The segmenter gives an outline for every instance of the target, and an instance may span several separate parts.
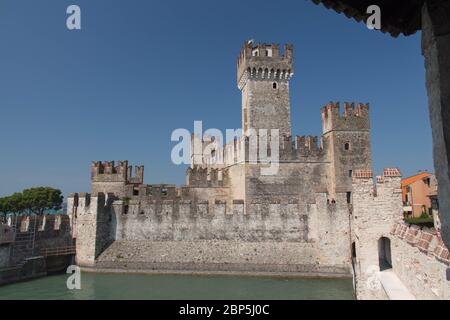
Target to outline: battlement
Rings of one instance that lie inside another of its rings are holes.
[[[400,178],[403,176],[398,168],[384,168],[383,173],[383,175],[376,176],[376,179],[377,183],[382,183],[388,179],[396,178]],[[366,170],[355,170],[353,173],[353,181],[356,182],[359,180],[371,180],[373,179],[373,175],[372,170],[368,169]]]
[[[135,166],[135,174],[133,177],[132,170],[132,166],[128,166],[128,161],[118,161],[118,165],[116,166],[114,161],[93,161],[91,167],[91,180],[94,182],[119,182],[137,184],[142,184],[144,175],[144,166]]]
[[[353,179],[372,179],[373,177],[373,175],[372,170],[368,169],[366,170],[355,170],[355,172],[353,174]]]
[[[50,214],[52,215],[32,216],[9,216],[6,225],[0,224],[1,227],[9,228],[12,236],[15,229],[17,233],[24,233],[29,232],[34,230],[39,233],[54,233],[54,231],[64,230],[70,232],[70,220],[68,215],[64,214]],[[14,242],[14,236],[11,240],[11,242]],[[35,239],[39,239],[39,237]]]
[[[142,165],[140,166],[135,166],[134,168],[135,170],[134,175],[133,177],[132,170],[132,166],[129,166],[128,169],[128,182],[134,184],[142,184],[144,180],[144,166]]]
[[[297,136],[296,135],[295,140],[294,148],[301,151],[303,150],[308,153],[314,153],[319,151],[323,148],[322,147],[320,143],[319,137],[315,136]],[[286,141],[287,141],[291,140],[290,137],[286,137]]]
[[[306,161],[305,157],[316,157],[324,155],[324,146],[320,137],[314,136],[293,136],[284,135],[279,138],[279,160],[296,160],[301,159]],[[251,160],[249,153],[250,151],[257,155],[260,155],[260,149],[266,149],[268,156],[273,154],[271,136],[268,136],[267,141],[267,146],[261,145],[264,140],[260,140],[258,136],[254,137],[244,136],[241,140],[245,147],[245,160],[247,161]],[[256,142],[252,141],[254,138]]]
[[[163,218],[170,219],[174,218],[181,219],[183,215],[187,217],[200,216],[210,216],[211,217],[225,215],[225,216],[242,215],[248,216],[253,215],[259,217],[262,215],[265,217],[275,215],[285,217],[303,216],[303,211],[299,208],[304,205],[296,201],[280,202],[282,201],[252,201],[248,203],[241,199],[228,200],[218,199],[207,200],[185,199],[165,199],[151,200],[147,199],[143,200],[134,199],[126,203],[121,200],[114,201],[113,205],[116,209],[116,213],[129,218],[155,215]]]
[[[280,140],[280,160],[286,161],[293,160],[293,161],[301,159],[306,162],[309,157],[313,160],[318,157],[325,155],[324,148],[325,147],[321,138],[317,136],[297,136],[293,137],[289,136],[283,136]]]
[[[237,80],[238,86],[241,90],[248,79],[273,80],[289,80],[293,75],[293,46],[289,44],[284,45],[284,53],[280,53],[280,46],[277,44],[259,44],[255,45],[249,41],[243,46],[237,59]]]
[[[330,131],[335,130],[362,131],[367,131],[370,129],[369,112],[369,103],[364,104],[359,102],[356,107],[354,102],[351,103],[347,102],[344,103],[344,112],[341,114],[340,102],[331,102],[321,108],[323,133],[325,134]]]
[[[180,242],[194,240],[227,240],[253,242],[268,241],[283,242],[308,242],[308,218],[306,204],[269,202],[265,203],[246,203],[243,199],[226,200],[222,198],[212,198],[208,201],[199,199],[155,200],[133,200],[126,203],[120,200],[113,202],[112,209],[117,225],[115,236],[117,240],[134,240],[171,241],[176,240]]]
[[[402,175],[399,169],[397,168],[385,168],[384,171],[383,176],[386,177],[402,177]]]
[[[80,193],[72,193],[68,195],[67,200],[67,215],[74,219],[81,219],[83,220],[88,217],[99,215],[103,215],[111,205],[117,198],[113,193],[107,193],[99,192],[94,194],[82,192]]]
[[[272,137],[269,135],[266,140],[256,135],[254,136],[244,136],[222,147],[206,148],[211,145],[211,141],[205,141],[198,139],[192,142],[199,145],[190,148],[196,152],[191,155],[191,168],[187,171],[189,184],[195,181],[202,181],[203,185],[207,185],[206,181],[216,181],[214,177],[219,177],[219,182],[218,186],[222,186],[221,181],[226,179],[225,173],[221,177],[221,169],[225,166],[252,161],[260,161],[261,149],[266,151],[267,159],[275,161],[271,156],[274,154],[272,148]],[[325,150],[327,146],[322,137],[314,136],[283,136],[278,138],[278,150],[279,160],[300,160],[304,161],[310,158],[313,160],[326,154]],[[214,150],[215,156],[211,158],[210,151]],[[210,171],[212,168],[220,170],[216,171]],[[267,145],[261,145],[265,140]],[[198,166],[195,170],[193,166]]]
[[[70,193],[67,197],[69,203],[69,199],[71,203],[74,207],[80,207],[87,208],[91,206],[91,201],[94,197],[94,202],[97,202],[101,204],[105,204],[106,202],[106,195],[103,193],[98,193],[94,195],[90,193],[82,192],[78,193]]]
[[[386,180],[387,179],[392,180],[393,178],[397,178],[401,179],[402,175],[399,169],[397,168],[385,168],[382,176],[377,176],[376,179],[377,184],[383,184]]]
[[[212,168],[203,167],[196,165],[187,169],[187,185],[194,187],[224,187],[224,175],[228,175],[227,170]]]
[[[104,174],[118,174],[124,176],[125,178],[127,173],[128,167],[128,162],[126,161],[119,161],[118,165],[116,167],[114,161],[93,161],[91,167],[91,172],[93,177],[97,175]]]
[[[402,176],[400,170],[396,168],[385,168],[382,175],[375,176],[375,182],[373,178],[372,170],[356,170],[353,172],[352,181],[354,194],[358,194],[358,201],[364,201],[359,198],[364,198],[368,197],[376,202],[378,206],[380,202],[387,201],[391,205],[401,207],[401,178]],[[368,199],[364,200],[367,204]]]

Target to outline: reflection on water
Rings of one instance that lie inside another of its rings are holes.
[[[345,279],[309,279],[287,278],[256,277],[222,276],[161,275],[126,275],[82,273],[81,282],[81,290],[67,290],[66,282],[69,275],[58,275],[0,287],[0,299],[212,299],[216,300],[235,299],[326,299],[353,299],[352,284],[351,280]]]

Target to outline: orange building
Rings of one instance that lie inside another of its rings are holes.
[[[404,213],[406,216],[419,217],[423,215],[423,214],[432,215],[432,203],[430,196],[436,188],[436,179],[433,174],[426,172],[422,172],[420,173],[402,180],[402,193]]]

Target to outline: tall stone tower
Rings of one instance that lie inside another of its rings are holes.
[[[279,129],[280,136],[291,136],[290,110],[289,81],[293,75],[293,49],[291,45],[285,45],[284,50],[284,54],[280,52],[279,45],[275,44],[259,44],[255,46],[252,42],[247,42],[243,47],[238,58],[237,65],[237,79],[238,87],[242,92],[242,127],[244,134],[248,135],[248,129]]]
[[[356,170],[372,170],[371,155],[370,132],[369,104],[358,103],[356,107],[354,103],[345,103],[343,113],[341,113],[340,104],[331,102],[322,108],[322,116],[323,138],[328,146],[327,152],[330,163],[328,174],[329,180],[328,190],[330,197],[335,197],[337,193],[347,193],[347,202],[352,203],[351,195],[352,191],[352,179],[353,175]]]

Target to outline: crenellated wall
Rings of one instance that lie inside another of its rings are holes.
[[[221,187],[228,186],[228,169],[222,169],[202,167],[195,165],[191,168],[188,168],[186,173],[187,177],[187,186],[208,188]]]
[[[237,82],[239,87],[242,87],[246,77],[259,77],[262,79],[287,79],[291,77],[293,73],[293,46],[289,44],[284,45],[284,54],[280,54],[280,46],[277,44],[262,44],[254,45],[248,42],[243,45],[243,46],[237,59]]]
[[[114,253],[126,251],[125,247],[136,248],[133,244],[145,242],[154,250],[178,241],[179,245],[198,242],[200,248],[208,243],[219,243],[223,251],[239,253],[234,250],[258,247],[254,261],[259,271],[281,271],[288,267],[274,267],[280,262],[269,258],[274,255],[266,250],[278,247],[281,255],[286,249],[292,256],[292,251],[297,245],[299,254],[309,257],[295,268],[302,272],[329,273],[333,270],[341,276],[350,274],[350,261],[348,241],[335,241],[335,239],[349,239],[348,208],[343,194],[336,202],[331,204],[325,193],[315,196],[309,204],[297,201],[253,202],[246,204],[244,200],[227,201],[218,199],[211,201],[195,199],[184,200],[177,198],[171,200],[144,198],[137,196],[130,199],[107,201],[101,193],[97,196],[82,195],[69,197],[73,212],[77,217],[77,264],[84,266],[98,266],[98,262],[102,261],[101,265],[113,265],[113,261],[108,261]],[[167,266],[173,266],[177,258],[171,253],[159,261]],[[199,262],[191,261],[194,270],[203,270],[209,267]],[[238,269],[245,269],[246,261],[241,259]],[[184,254],[198,256],[198,252],[192,251]],[[223,259],[218,252],[214,259]],[[293,256],[294,261],[298,264],[300,260]]]
[[[356,130],[366,131],[370,131],[369,110],[369,104],[358,103],[356,107],[354,102],[351,103],[347,102],[344,103],[344,110],[341,114],[340,103],[338,102],[330,102],[321,109],[322,117],[322,126],[324,134],[333,130],[338,130],[340,131],[345,130],[358,131]]]
[[[331,197],[340,192],[352,192],[352,177],[354,172],[358,170],[371,170],[372,166],[370,135],[369,105],[360,103],[355,109],[354,103],[345,103],[343,113],[341,113],[340,102],[335,103],[331,102],[321,109],[322,115],[323,140],[326,141],[325,145],[329,163],[328,170],[328,176],[331,177],[328,181],[328,191]]]
[[[113,241],[111,235],[111,223],[112,219],[111,206],[116,197],[111,193],[106,195],[101,193],[92,196],[89,193],[69,194],[67,199],[68,203],[68,215],[76,220],[75,226],[76,244],[76,263],[82,265],[94,265],[96,257]]]
[[[117,224],[115,240],[145,240],[158,241],[177,240],[181,241],[204,240],[274,241],[306,242],[308,238],[308,218],[306,208],[299,208],[299,203],[273,203],[267,204],[251,203],[247,212],[243,200],[235,200],[230,203],[222,200],[216,200],[211,203],[203,200],[195,201],[188,200],[138,201],[131,200],[127,206],[123,201],[117,201],[113,203],[113,211]]]
[[[192,137],[191,146],[191,171],[195,167],[204,169],[211,168],[222,169],[230,166],[247,162],[264,162],[272,159],[271,157],[273,144],[270,132],[267,133],[267,139],[261,138],[261,134],[257,132],[254,136],[245,136],[223,146],[216,143],[200,139],[195,136]],[[278,161],[289,161],[306,163],[311,162],[328,162],[328,149],[327,141],[323,137],[311,136],[280,136],[276,145],[278,148]],[[267,159],[262,159],[261,154],[267,155]],[[211,152],[215,155],[213,158]]]
[[[117,167],[114,161],[107,161],[103,162],[99,161],[93,161],[91,165],[92,194],[103,193],[113,193],[119,196],[129,196],[133,194],[133,189],[137,186],[143,183],[144,175],[144,166],[136,166],[134,176],[133,173],[132,166],[128,166],[128,161],[119,161]]]
[[[43,254],[43,250],[59,247],[67,247],[72,245],[72,227],[69,215],[61,215],[24,216],[9,216],[6,225],[2,225],[0,229],[0,245],[1,239],[5,239],[5,235],[9,239],[6,243],[10,245],[11,249],[10,264],[13,266],[25,259],[35,256],[39,256]]]
[[[60,215],[26,216],[8,216],[6,224],[0,223],[0,285],[22,281],[39,277],[55,272],[62,272],[71,262],[71,258],[73,255],[73,243],[71,218],[67,215],[64,214]]]
[[[380,252],[383,238],[390,239],[390,233],[393,222],[402,218],[401,183],[401,174],[399,170],[394,168],[388,168],[384,170],[383,176],[376,177],[376,181],[374,182],[371,170],[358,170],[354,173],[353,182],[353,196],[352,233],[354,272],[356,276],[356,294],[358,299],[386,299],[387,297],[382,288],[377,276],[377,274],[382,268],[380,260]]]

